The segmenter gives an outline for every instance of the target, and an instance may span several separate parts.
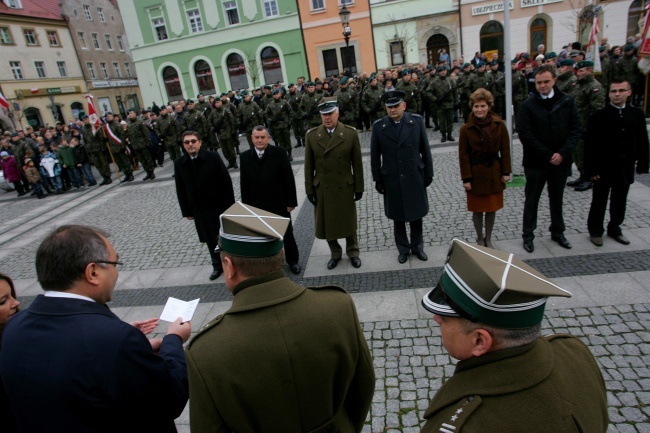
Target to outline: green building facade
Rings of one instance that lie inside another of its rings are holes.
[[[199,93],[210,95],[238,89],[251,88],[280,81],[287,83],[308,73],[296,0],[139,0],[118,0],[140,85],[142,96],[146,106],[195,97]]]

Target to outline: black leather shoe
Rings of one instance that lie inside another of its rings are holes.
[[[349,259],[353,267],[358,268],[360,268],[361,265],[361,261],[359,257],[353,257]]]
[[[629,245],[630,243],[630,242],[626,237],[621,234],[622,235],[616,235],[616,236],[607,234],[609,235],[607,236],[610,237],[615,240],[615,241],[624,245]]]
[[[134,180],[134,178],[132,173],[129,173],[127,179],[126,178],[127,182],[135,181]]]
[[[571,187],[575,187],[579,185],[583,182],[583,180],[582,178],[578,178],[572,181],[567,182],[566,185],[567,186]]]
[[[291,272],[296,275],[300,274],[301,270],[301,268],[300,264],[297,263],[289,265]]]
[[[586,191],[592,188],[593,187],[593,183],[588,181],[582,181],[581,184],[575,187],[574,190],[580,192]]]
[[[340,260],[342,259],[338,258],[340,259],[336,259],[332,258],[332,260],[331,258],[327,264],[327,268],[330,270],[335,268]]]
[[[534,250],[534,244],[532,239],[528,239],[530,240],[524,240],[523,242],[523,246],[526,251],[530,253],[532,253]]]
[[[147,174],[142,180],[145,181],[150,179],[150,174],[148,171]]]
[[[223,270],[221,269],[214,269],[209,278],[212,281],[217,279],[223,272]]]
[[[111,184],[112,183],[112,179],[111,178],[107,178],[106,181],[105,185]]]
[[[422,261],[426,261],[428,260],[428,256],[422,251],[420,252],[415,253],[416,257]]]
[[[408,254],[406,253],[400,253],[398,256],[398,262],[401,264],[405,263],[408,259]]]
[[[562,247],[566,249],[571,249],[572,247],[568,240],[563,236],[565,235],[558,235],[556,236],[552,236],[551,239],[556,242]]]
[[[446,136],[447,135],[443,134],[441,140],[442,143],[446,142],[447,140]]]
[[[155,176],[154,172],[151,172],[149,176],[150,181],[151,180],[155,179],[156,176]]]

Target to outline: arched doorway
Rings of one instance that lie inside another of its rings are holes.
[[[215,94],[216,91],[212,74],[209,64],[205,60],[200,60],[195,63],[194,67],[194,71],[197,84],[199,92],[205,94]]]
[[[81,118],[85,113],[83,108],[83,104],[79,102],[73,102],[70,107],[74,119],[77,120]]]
[[[248,81],[246,75],[246,67],[243,59],[240,55],[236,53],[231,53],[227,58],[226,62],[231,86],[230,88],[234,90],[240,89],[244,89],[248,87]]]
[[[34,107],[29,107],[24,110],[24,114],[26,122],[36,130],[40,127],[44,125],[42,119],[39,109]]]
[[[545,20],[541,18],[537,18],[531,23],[530,30],[530,47],[531,59],[538,54],[537,49],[542,44],[546,47],[548,47],[547,40],[548,28],[547,24]]]
[[[282,68],[279,53],[274,47],[265,47],[260,54],[264,76],[265,84],[272,84],[283,80]]]
[[[448,54],[449,52],[449,41],[447,37],[442,34],[433,34],[427,41],[426,47],[427,49],[427,62],[431,65],[435,65],[438,60],[442,49],[445,49]]]
[[[644,15],[643,8],[642,0],[634,0],[631,4],[629,8],[628,14],[627,37],[632,37],[639,33],[643,33],[641,27],[643,22],[642,20]]]
[[[183,99],[182,87],[180,81],[177,70],[173,66],[168,66],[163,69],[162,75],[169,102],[170,101],[178,101]]]
[[[487,53],[489,58],[491,53],[495,52],[495,51],[499,53],[499,58],[504,52],[504,36],[502,24],[495,20],[489,21],[483,25],[480,31],[480,49],[481,53]]]

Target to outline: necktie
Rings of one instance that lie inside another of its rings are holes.
[[[262,158],[264,151],[261,151],[258,153],[259,159],[263,159]]]
[[[328,134],[330,138],[331,137],[333,133],[333,131],[332,130],[328,130]]]

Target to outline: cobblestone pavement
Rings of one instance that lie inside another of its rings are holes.
[[[205,321],[226,309],[231,296],[221,281],[208,283],[209,256],[204,246],[198,243],[193,223],[183,220],[176,199],[171,165],[167,160],[164,167],[156,169],[156,181],[142,182],[142,171],[131,184],[88,188],[41,200],[27,197],[16,198],[14,193],[0,193],[0,270],[15,278],[24,306],[40,291],[35,280],[34,255],[41,238],[54,226],[70,223],[94,225],[111,232],[113,243],[126,264],[112,306],[126,320],[159,314],[168,295],[188,300],[202,297],[202,319],[194,324],[195,331]],[[609,242],[599,250],[574,242],[586,238],[586,217],[592,193],[566,190],[564,210],[568,235],[574,243],[573,251],[554,249],[528,256],[521,255],[520,240],[523,188],[509,188],[505,194],[505,208],[498,212],[494,236],[497,242],[508,247],[546,275],[575,285],[572,307],[548,310],[543,324],[544,332],[569,332],[581,337],[596,356],[607,382],[612,432],[650,432],[650,271],[650,176],[642,175],[632,187],[624,229],[634,243],[627,248]],[[373,352],[377,374],[377,389],[365,432],[416,432],[422,422],[422,414],[436,390],[453,373],[454,363],[441,346],[438,326],[413,304],[406,314],[387,321],[373,304],[378,298],[397,305],[405,289],[422,291],[435,285],[442,268],[442,259],[421,263],[419,268],[371,269],[366,257],[378,257],[395,263],[392,223],[384,217],[382,198],[374,190],[369,167],[369,132],[361,133],[366,191],[359,205],[359,235],[364,267],[346,274],[329,273],[324,270],[290,277],[306,285],[339,284],[355,294],[357,305],[365,298],[363,329]],[[471,241],[474,235],[457,168],[457,143],[440,143],[439,133],[428,130],[434,159],[435,180],[429,190],[430,212],[424,220],[426,251],[443,251],[453,236]],[[313,207],[305,201],[293,216],[303,269],[313,265],[317,247],[313,234]],[[549,223],[547,196],[542,196],[537,234],[542,251]],[[303,171],[304,147],[292,151],[299,195],[304,198]],[[515,173],[521,173],[521,146],[516,139],[513,146]],[[177,421],[180,431],[189,431],[187,410]],[[239,194],[239,172],[230,171],[237,198]],[[459,137],[456,123],[453,137]],[[248,148],[243,140],[241,150]]]

